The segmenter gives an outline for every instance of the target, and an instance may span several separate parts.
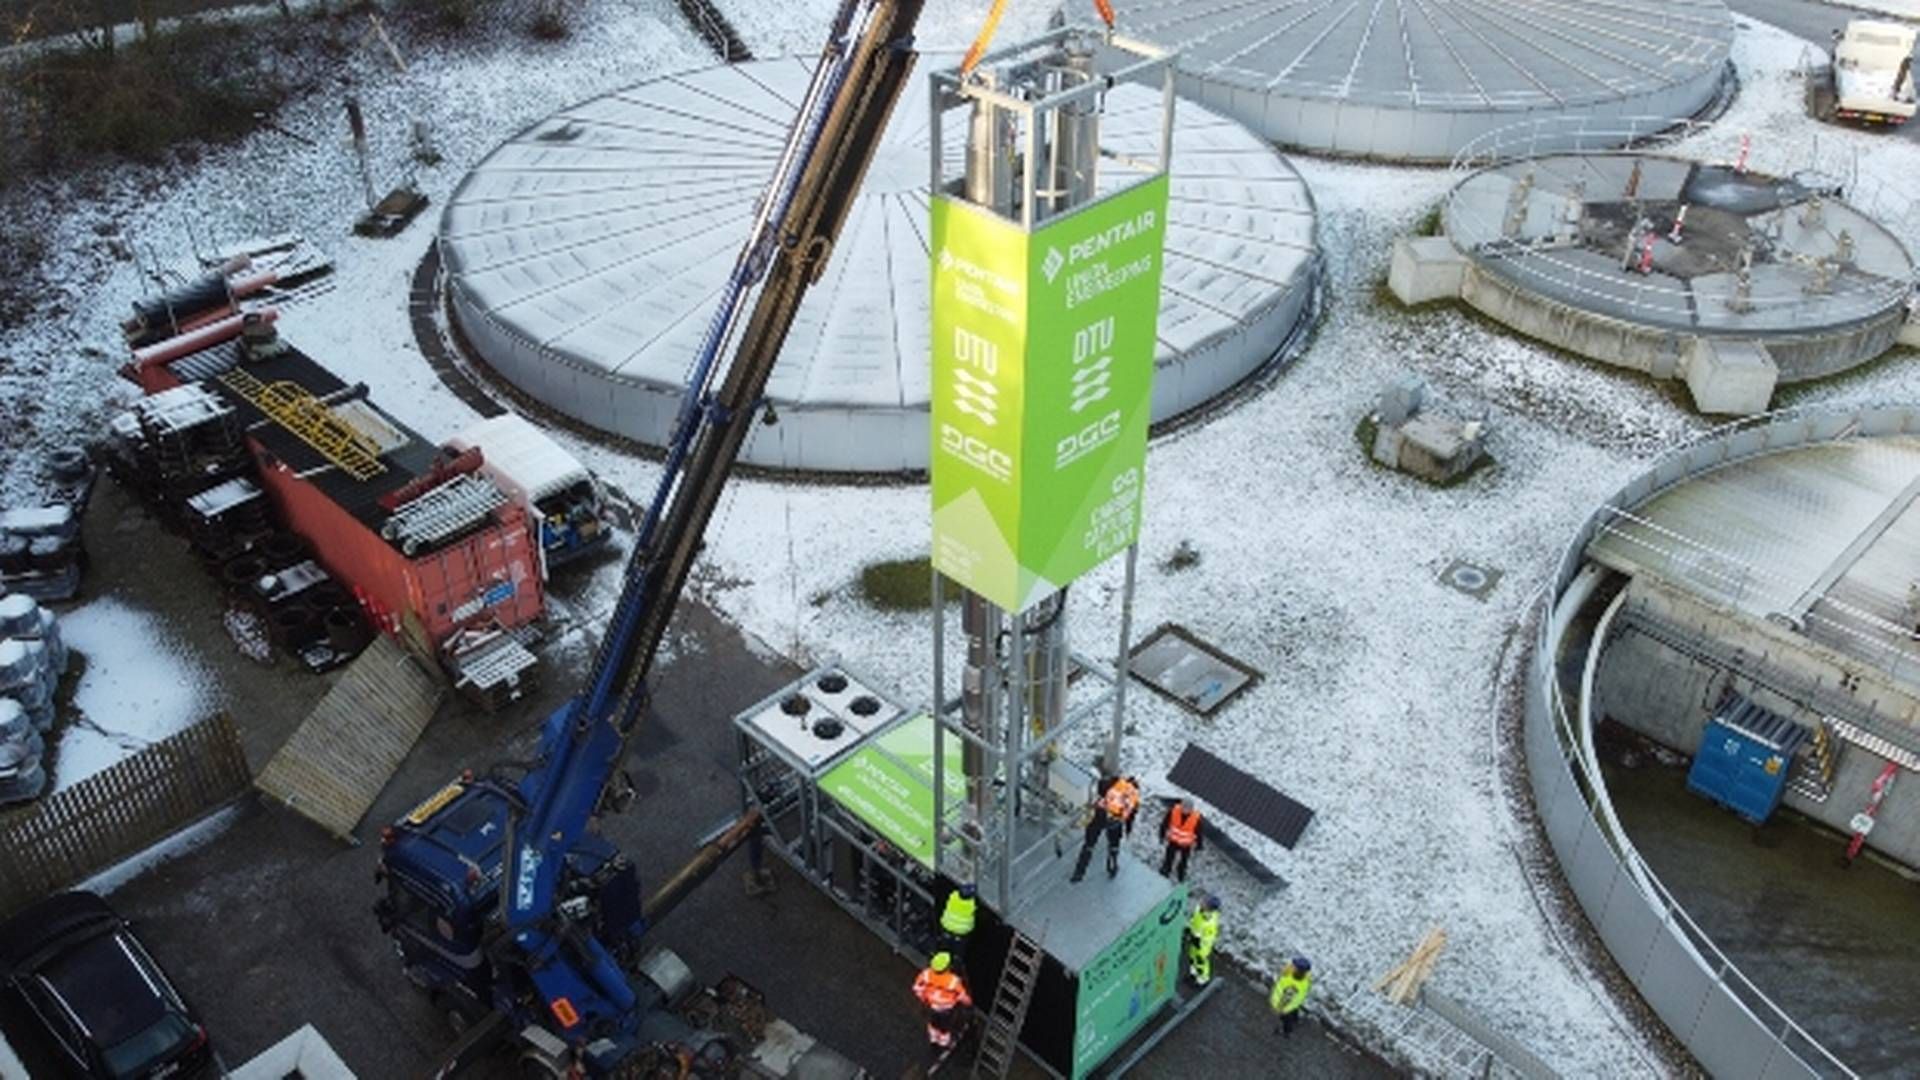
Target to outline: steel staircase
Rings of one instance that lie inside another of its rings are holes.
[[[1016,930],[1011,941],[971,1074],[972,1080],[1005,1080],[1015,1056],[1019,1034],[1024,1024],[1040,968],[1042,951],[1035,941]]]

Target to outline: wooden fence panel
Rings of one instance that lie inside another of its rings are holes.
[[[245,792],[252,782],[240,741],[230,717],[223,712],[169,736],[101,771],[26,808],[0,816],[0,918],[45,895],[70,886],[154,844]]]

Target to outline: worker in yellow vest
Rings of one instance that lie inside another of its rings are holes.
[[[974,885],[967,883],[960,885],[949,893],[944,905],[939,922],[944,949],[957,954],[956,958],[964,968],[966,943],[975,926],[977,905],[977,891]]]
[[[1204,826],[1201,814],[1188,798],[1182,798],[1178,803],[1170,804],[1161,824],[1161,834],[1166,846],[1159,872],[1164,876],[1172,876],[1177,871],[1177,880],[1185,881],[1191,855],[1204,847]]]
[[[1219,915],[1220,903],[1217,897],[1209,895],[1202,899],[1191,915],[1187,928],[1188,973],[1197,985],[1205,987],[1211,980],[1211,955],[1219,933]]]
[[[1269,997],[1270,1008],[1280,1018],[1282,1035],[1289,1038],[1297,1025],[1313,983],[1310,961],[1306,957],[1296,956],[1284,966],[1274,984]]]

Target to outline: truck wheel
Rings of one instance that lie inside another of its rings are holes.
[[[455,1037],[465,1034],[472,1025],[471,1019],[453,994],[439,990],[433,990],[430,995],[431,1006],[442,1015],[449,1030]]]
[[[522,1051],[518,1058],[517,1075],[524,1080],[566,1080],[568,1073],[566,1067],[549,1057],[546,1053],[536,1048],[528,1047]]]

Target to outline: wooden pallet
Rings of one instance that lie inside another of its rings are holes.
[[[439,705],[444,687],[392,639],[381,635],[346,670],[255,781],[255,787],[341,838],[353,842],[353,831],[420,736]]]

